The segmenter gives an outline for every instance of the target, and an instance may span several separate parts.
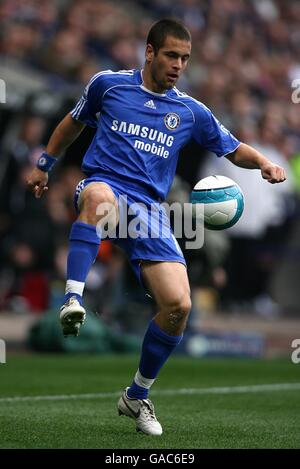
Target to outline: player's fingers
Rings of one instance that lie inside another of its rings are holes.
[[[278,166],[273,168],[272,169],[270,173],[265,175],[266,180],[267,179],[269,183],[273,184],[285,181],[286,179],[286,173],[284,169]]]
[[[280,181],[282,176],[282,168],[278,167],[276,169],[276,177],[278,181]]]
[[[287,177],[286,172],[283,168],[281,168],[280,181],[281,182],[285,181]]]
[[[35,195],[36,198],[40,198],[43,194],[44,192],[48,190],[48,187],[46,186],[40,185],[36,185],[34,189]]]
[[[273,184],[277,182],[277,168],[275,167],[270,167],[268,173],[267,171],[265,177],[269,183]]]
[[[34,188],[34,194],[36,198],[40,198],[41,196],[41,190],[40,186],[36,185]]]
[[[47,191],[48,189],[48,187],[46,186],[42,186],[40,189],[39,194],[40,192],[40,198],[43,194],[43,193]]]
[[[275,176],[276,181],[274,182],[282,182],[286,180],[286,174],[284,169],[280,167],[277,167],[276,170],[276,178]]]
[[[274,174],[272,170],[270,171],[264,171],[262,174],[263,179],[265,179],[268,181],[266,182],[273,183],[274,181]]]

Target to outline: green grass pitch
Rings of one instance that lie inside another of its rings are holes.
[[[116,407],[117,397],[125,386],[129,385],[136,370],[139,357],[130,355],[121,356],[95,355],[36,355],[8,356],[7,363],[0,365],[0,448],[153,448],[157,449],[168,448],[300,448],[300,384],[300,365],[291,364],[290,359],[263,360],[197,359],[173,356],[162,371],[159,378],[153,387],[152,399],[155,405],[157,416],[165,429],[161,437],[151,437],[135,432],[134,420],[118,416]],[[258,385],[293,383],[288,389],[262,388]],[[233,392],[235,386],[244,386],[240,392]],[[30,398],[10,400],[13,396]],[[228,387],[227,391],[219,392],[223,387]],[[194,393],[189,393],[189,389],[195,389]],[[255,384],[255,392],[250,391]],[[196,391],[205,388],[204,392]]]

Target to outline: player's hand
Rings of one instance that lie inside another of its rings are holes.
[[[286,174],[285,169],[273,163],[269,162],[268,162],[261,167],[261,171],[262,177],[272,184],[283,182],[286,180]]]
[[[48,173],[40,170],[41,169],[35,168],[32,172],[28,179],[27,183],[30,189],[34,194],[36,198],[40,198],[43,194],[44,192],[48,190],[48,185],[47,187],[48,179]]]

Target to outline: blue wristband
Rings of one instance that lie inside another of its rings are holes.
[[[47,172],[51,171],[57,160],[58,159],[54,157],[45,152],[43,152],[37,162],[37,168],[45,172]]]

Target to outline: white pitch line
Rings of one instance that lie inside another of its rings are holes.
[[[152,390],[151,395],[162,396],[191,395],[227,394],[271,392],[277,391],[300,390],[300,383],[275,383],[271,384],[267,384],[243,386],[223,387],[199,388],[186,388],[159,390]],[[91,393],[81,394],[59,395],[22,396],[4,397],[0,398],[0,403],[17,402],[51,401],[85,399],[96,399],[117,397],[121,396],[121,392],[108,392],[106,393]]]

